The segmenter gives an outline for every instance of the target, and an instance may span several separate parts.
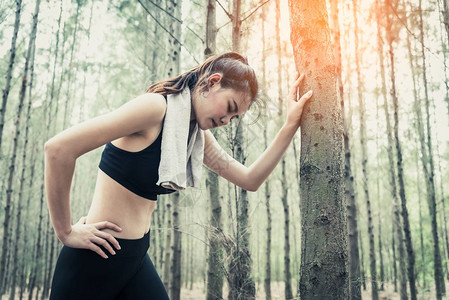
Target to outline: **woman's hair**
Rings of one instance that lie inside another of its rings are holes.
[[[207,80],[209,76],[215,73],[219,73],[223,76],[220,83],[222,88],[231,88],[239,92],[248,92],[251,97],[251,103],[255,102],[258,91],[258,85],[254,70],[249,66],[246,58],[235,52],[228,52],[222,54],[209,57],[203,64],[191,69],[188,71],[170,79],[152,84],[147,90],[148,93],[158,93],[164,95],[172,94],[181,92],[187,85],[192,92],[200,93],[208,90],[209,88]]]

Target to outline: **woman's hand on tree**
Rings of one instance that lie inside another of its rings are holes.
[[[66,247],[88,249],[95,252],[104,258],[109,258],[100,247],[101,245],[113,255],[116,254],[111,245],[113,245],[116,249],[120,250],[120,246],[118,242],[111,234],[101,231],[101,229],[111,229],[118,232],[122,229],[112,222],[106,221],[90,224],[86,224],[86,217],[82,217],[72,228],[71,232],[68,234],[61,240]]]
[[[289,124],[294,125],[298,127],[300,126],[300,121],[304,106],[307,101],[311,98],[313,94],[312,90],[310,90],[299,98],[299,87],[304,78],[304,74],[300,75],[298,72],[290,90],[287,102],[287,118],[286,123]]]

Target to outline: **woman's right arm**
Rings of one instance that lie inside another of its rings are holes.
[[[110,141],[160,125],[165,114],[166,104],[164,97],[157,94],[144,94],[133,99],[110,113],[91,119],[67,129],[56,135],[45,143],[45,189],[51,220],[56,234],[62,243],[70,247],[91,249],[101,255],[101,249],[96,245],[100,244],[108,246],[106,240],[116,241],[112,236],[99,230],[105,228],[120,230],[118,226],[109,222],[97,223],[95,227],[78,223],[72,227],[70,209],[70,188],[77,158],[82,155],[105,144]]]

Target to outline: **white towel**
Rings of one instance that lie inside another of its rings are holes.
[[[159,168],[159,179],[157,184],[170,189],[179,190],[183,190],[187,187],[193,187],[200,188],[200,183],[202,170],[204,151],[204,132],[199,127],[196,122],[189,140],[189,131],[191,111],[191,102],[190,91],[187,86],[181,93],[168,95],[167,100],[167,108],[163,126],[161,146],[161,156]]]

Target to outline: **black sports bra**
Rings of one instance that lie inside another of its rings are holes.
[[[106,144],[101,157],[99,168],[110,177],[117,182],[132,192],[142,197],[152,200],[157,200],[158,195],[171,193],[176,191],[171,189],[167,189],[156,184],[158,180],[158,172],[161,154],[161,149],[162,131],[153,143],[143,150],[136,152],[127,151],[117,147],[110,142]]]

